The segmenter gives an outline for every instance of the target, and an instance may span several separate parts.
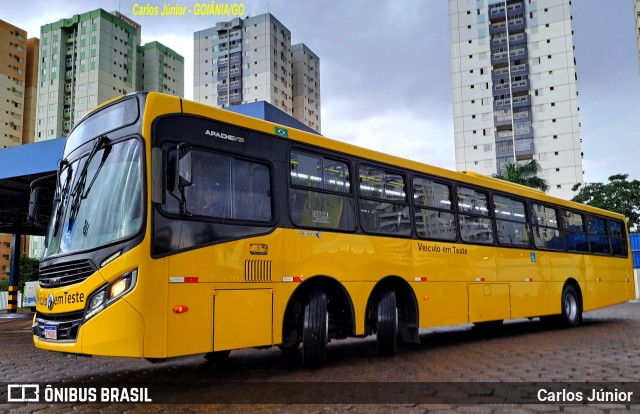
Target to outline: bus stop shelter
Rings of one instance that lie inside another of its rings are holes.
[[[41,142],[3,149],[0,150],[0,233],[12,234],[12,241],[9,278],[8,311],[13,313],[17,310],[20,244],[22,235],[45,235],[44,228],[33,223],[28,222],[27,218],[29,207],[31,181],[51,175],[50,179],[44,179],[41,185],[45,187],[42,193],[48,195],[41,198],[41,211],[50,212],[52,208],[53,194],[55,183],[55,178],[52,174],[56,172],[59,159],[61,158],[66,138],[60,138]]]

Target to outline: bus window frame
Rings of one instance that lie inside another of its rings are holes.
[[[607,232],[607,236],[609,240],[610,250],[611,251],[610,255],[613,257],[624,258],[628,258],[630,250],[629,236],[629,232],[626,224],[623,220],[607,217],[606,224]],[[618,240],[622,240],[624,242],[625,250],[625,255],[615,254],[612,244],[612,239]],[[616,237],[611,235],[609,228],[611,222],[615,222],[620,225],[624,233],[621,237]]]
[[[588,242],[590,247],[590,254],[598,256],[614,257],[611,247],[611,238],[606,231],[608,230],[607,225],[608,220],[604,217],[588,213],[586,213],[585,216],[586,226],[585,226],[587,237]],[[594,237],[603,237],[607,239],[608,253],[596,252],[593,250],[593,246],[591,243],[592,234],[589,230],[589,222],[591,219],[603,221],[604,225],[604,234],[593,234]]]
[[[270,232],[278,225],[279,215],[277,197],[275,186],[275,181],[276,167],[270,160],[264,159],[247,157],[233,152],[226,152],[207,147],[200,145],[189,145],[189,150],[212,153],[243,161],[264,165],[268,168],[269,173],[271,216],[271,221],[257,221],[229,218],[224,218],[195,214],[184,214],[167,211],[162,207],[167,203],[154,203],[159,214],[168,219],[173,220],[182,220],[200,222],[207,222],[258,227],[263,227]],[[172,196],[165,193],[169,192],[168,187],[167,178],[169,173],[175,174],[175,171],[169,171],[169,153],[176,150],[176,146],[181,142],[171,141],[164,141],[161,146],[163,167],[163,191],[167,199]]]
[[[461,241],[457,210],[455,204],[454,188],[456,184],[455,182],[449,181],[418,172],[414,172],[408,176],[410,177],[410,189],[408,198],[409,198],[412,225],[413,229],[413,233],[418,240],[429,240],[441,242],[458,243]],[[417,222],[415,218],[416,212],[423,209],[428,209],[435,211],[449,213],[453,214],[455,237],[454,239],[447,239],[428,237],[424,237],[420,235],[417,229]],[[415,188],[414,183],[416,179],[428,180],[438,184],[446,186],[449,190],[449,200],[451,203],[451,209],[440,209],[436,207],[429,207],[416,204],[414,198]]]
[[[586,212],[581,212],[568,208],[562,208],[559,210],[563,213],[560,217],[561,221],[560,231],[563,242],[564,248],[566,252],[578,254],[592,254],[591,247],[589,241],[588,234],[588,230],[585,224],[585,216]],[[577,235],[581,234],[584,236],[586,244],[588,248],[587,250],[581,250],[569,249],[565,240],[565,236],[572,235]],[[565,218],[564,213],[568,213],[577,215],[581,217],[582,221],[582,225],[583,231],[579,232],[565,229]]]
[[[508,193],[496,192],[492,192],[492,196],[491,199],[492,203],[491,207],[493,211],[493,215],[495,226],[496,238],[495,236],[496,245],[502,247],[525,249],[530,249],[535,246],[533,238],[532,224],[530,222],[530,218],[531,216],[528,203],[529,199],[512,195]],[[498,228],[498,219],[495,213],[495,196],[507,198],[514,201],[520,202],[523,204],[525,217],[523,221],[519,221],[507,219],[501,219],[504,221],[515,223],[524,223],[526,229],[528,233],[528,239],[529,243],[527,245],[521,244],[511,244],[501,243],[499,237],[497,236]]]
[[[475,185],[470,183],[460,182],[455,182],[455,192],[453,196],[456,214],[456,226],[458,231],[459,243],[489,247],[498,245],[497,239],[495,214],[493,212],[493,191],[490,189]],[[491,225],[491,230],[492,238],[491,242],[484,243],[481,241],[466,241],[462,236],[462,229],[460,225],[460,216],[476,218],[489,218]],[[487,195],[487,207],[488,213],[486,216],[482,214],[461,212],[459,208],[458,196],[460,188],[464,188]]]
[[[288,149],[287,157],[285,161],[287,168],[287,188],[285,204],[288,218],[292,226],[296,228],[311,229],[318,231],[328,231],[346,233],[356,233],[360,227],[359,218],[359,210],[358,197],[354,189],[354,185],[353,174],[355,170],[353,162],[338,152],[314,149],[297,145],[291,145]],[[292,190],[309,191],[323,194],[340,196],[352,200],[354,209],[354,224],[351,229],[347,229],[339,227],[321,227],[305,226],[295,221],[293,216],[290,202],[292,194]],[[290,167],[292,160],[292,154],[294,151],[312,156],[320,157],[345,164],[349,170],[349,192],[344,192],[328,190],[323,188],[309,187],[293,183]]]
[[[357,196],[357,202],[356,211],[360,230],[365,234],[408,239],[412,239],[415,237],[414,228],[413,209],[409,194],[410,189],[408,177],[411,175],[408,170],[404,170],[391,166],[370,160],[366,159],[361,159],[356,164],[354,170],[357,174],[356,192]],[[390,204],[401,205],[408,207],[409,222],[409,234],[404,234],[390,233],[367,230],[362,224],[361,215],[361,200],[377,202],[386,202]],[[373,168],[401,176],[404,181],[405,200],[402,202],[380,198],[362,196],[360,178],[360,168],[364,166]]]
[[[533,199],[527,199],[528,203],[529,213],[529,220],[530,220],[533,243],[532,244],[533,248],[543,251],[556,252],[565,252],[567,251],[564,244],[564,240],[562,236],[562,231],[560,225],[560,216],[558,212],[559,208],[558,206],[539,200]],[[543,228],[558,231],[560,239],[562,243],[562,247],[557,249],[538,246],[535,242],[535,235],[534,228]],[[533,219],[534,204],[540,205],[546,208],[551,208],[555,213],[556,221],[558,225],[556,228],[544,225],[539,225],[531,222]]]

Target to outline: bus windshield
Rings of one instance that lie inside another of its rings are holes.
[[[88,249],[131,236],[138,232],[142,224],[142,145],[136,138],[109,144],[105,137],[96,138],[93,149],[90,153],[64,165],[60,172],[52,214],[45,242],[44,257]]]

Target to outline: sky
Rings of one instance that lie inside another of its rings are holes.
[[[303,42],[320,57],[322,134],[331,138],[449,169],[455,169],[448,4],[446,0],[244,0],[217,0],[217,4],[243,4],[246,17],[270,12],[292,32],[292,44]],[[572,6],[575,52],[578,78],[577,89],[585,182],[606,182],[610,175],[628,173],[630,179],[640,179],[640,160],[638,124],[640,120],[640,68],[638,64],[633,0],[598,1],[594,0],[574,0]],[[212,27],[218,22],[230,20],[231,16],[197,16],[192,13],[181,16],[142,16],[133,14],[134,6],[188,6],[213,3],[200,0],[157,1],[103,0],[29,0],[29,7],[5,7],[0,18],[27,31],[28,37],[39,37],[40,26],[95,9],[117,10],[142,25],[142,42],[159,41],[185,57],[185,98],[193,97],[193,32]]]

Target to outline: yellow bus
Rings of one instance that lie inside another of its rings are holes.
[[[470,173],[458,173],[399,158],[159,93],[133,93],[107,103],[83,118],[69,135],[58,170],[55,199],[41,264],[32,337],[37,348],[74,354],[149,358],[152,362],[196,353],[219,359],[238,348],[279,346],[286,351],[300,348],[304,367],[321,367],[325,362],[325,347],[330,340],[375,334],[380,355],[395,355],[399,343],[419,343],[419,328],[472,323],[494,327],[506,319],[542,317],[556,320],[567,326],[578,326],[585,311],[628,301],[636,296],[624,216],[555,198],[532,189]]]

